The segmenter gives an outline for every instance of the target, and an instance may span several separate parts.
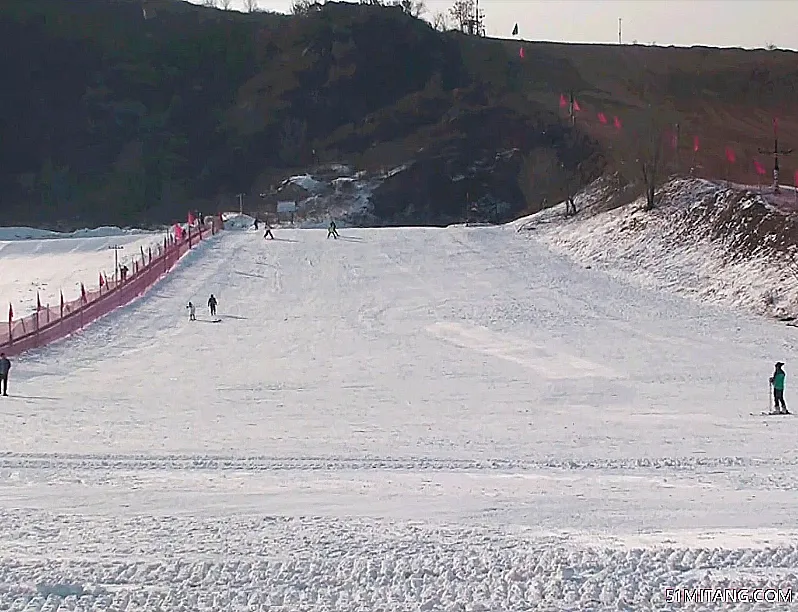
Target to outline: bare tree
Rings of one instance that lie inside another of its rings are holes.
[[[442,32],[448,30],[448,18],[446,14],[442,12],[438,12],[433,15],[432,22],[432,27],[436,30]]]
[[[253,13],[259,10],[258,5],[258,0],[245,0],[245,7],[248,13]]]
[[[423,0],[394,0],[392,5],[401,7],[403,11],[415,18],[419,18],[427,9]]]
[[[475,9],[475,5],[474,0],[456,0],[454,4],[449,11],[456,27],[462,32],[468,32],[469,24],[473,17]]]
[[[665,110],[648,107],[628,118],[618,141],[614,147],[617,168],[622,177],[631,183],[642,186],[646,201],[645,210],[651,210],[657,205],[656,190],[675,168],[678,134],[674,127],[673,114]]]
[[[221,0],[221,4],[220,5],[223,10],[230,10],[232,5],[232,0]]]
[[[216,6],[216,0],[202,0],[202,6],[208,7],[211,8],[215,8]]]
[[[462,32],[483,37],[485,33],[484,22],[484,11],[477,9],[475,0],[456,0],[449,12],[457,28]]]
[[[322,7],[323,0],[293,0],[291,7],[292,14],[297,15],[304,15],[309,13]]]

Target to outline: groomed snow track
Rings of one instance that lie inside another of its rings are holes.
[[[559,258],[514,228],[341,230],[341,240],[326,239],[324,230],[278,230],[273,242],[254,232],[225,232],[133,304],[95,323],[78,335],[18,359],[0,414],[4,434],[0,464],[0,610],[328,611],[491,610],[751,610],[751,603],[676,605],[665,600],[668,588],[798,588],[798,488],[795,420],[749,416],[768,407],[767,380],[774,360],[787,361],[788,386],[794,329],[633,286]],[[221,323],[187,321],[187,300],[203,305],[211,292],[219,298]],[[755,609],[797,610],[798,604],[780,602]]]

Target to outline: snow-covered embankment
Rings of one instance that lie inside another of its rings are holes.
[[[603,269],[612,275],[625,277],[645,285],[689,295],[697,299],[745,309],[750,312],[785,318],[798,316],[798,266],[795,262],[796,221],[770,204],[762,195],[752,190],[733,188],[702,179],[679,178],[670,181],[658,192],[659,202],[655,210],[645,211],[643,198],[623,206],[606,211],[606,203],[614,195],[606,180],[597,181],[576,198],[579,215],[564,219],[564,203],[510,224],[521,233],[537,238],[555,251],[569,256],[584,264]]]

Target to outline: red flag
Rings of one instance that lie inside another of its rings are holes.
[[[193,225],[195,223],[195,219],[194,215],[192,211],[188,211],[188,218],[187,216],[188,223],[189,225]]]
[[[727,146],[725,151],[726,155],[726,158],[729,163],[735,163],[736,159],[736,156],[734,150],[729,146]]]
[[[620,119],[618,118],[620,117],[615,116],[614,119],[614,127],[618,130],[620,130],[622,128],[622,124]]]
[[[794,184],[798,190],[798,170],[795,171],[794,180]]]
[[[519,50],[519,57],[522,59],[526,58],[525,57],[524,47],[520,47]]]
[[[63,293],[61,290],[60,295],[60,306],[63,311],[64,305],[64,300]]]
[[[566,97],[562,94],[560,94],[560,98],[559,103],[560,108],[565,108],[569,105],[568,104]]]
[[[693,139],[693,152],[695,153],[699,151],[700,145],[700,141],[698,136],[694,136]]]
[[[767,174],[765,167],[757,160],[754,160],[754,163],[755,169],[758,175],[763,175]]]
[[[37,290],[37,311],[41,310],[42,306],[41,305],[39,292]]]
[[[579,112],[581,111],[581,108],[575,98],[573,103],[574,109],[574,111]]]
[[[599,112],[598,114],[598,118],[601,124],[607,125],[607,119],[604,113],[603,112]]]
[[[13,308],[10,302],[9,304],[9,322],[13,320]]]
[[[101,272],[99,275],[99,286],[102,287],[104,286],[104,280],[103,275]]]
[[[87,298],[85,288],[83,284],[83,283],[80,284],[81,288],[81,297],[84,302],[85,302]]]

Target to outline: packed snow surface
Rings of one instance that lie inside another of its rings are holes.
[[[798,459],[795,417],[760,417],[769,404],[767,379],[775,360],[787,361],[788,401],[797,329],[637,286],[572,263],[514,228],[458,228],[342,230],[340,240],[327,239],[325,230],[279,230],[271,242],[252,232],[226,232],[188,256],[142,299],[98,321],[76,336],[14,360],[8,398],[0,398],[0,610],[274,611],[751,610],[749,603],[680,606],[666,601],[666,588],[798,588]],[[219,324],[203,310],[189,323],[185,303],[205,303],[211,292],[219,298]],[[784,602],[754,609],[797,610],[798,604]]]
[[[125,264],[132,269],[132,259],[140,260],[142,247],[145,253],[150,246],[154,248],[163,241],[164,232],[121,231],[115,228],[100,228],[93,230],[84,230],[70,234],[60,234],[27,228],[0,228],[0,259],[3,268],[0,274],[0,303],[5,304],[0,309],[0,321],[8,321],[8,302],[12,303],[15,319],[35,313],[37,290],[42,304],[59,305],[61,290],[66,301],[77,299],[80,295],[80,282],[84,283],[87,290],[96,289],[99,283],[99,274],[104,271],[110,279],[114,273],[114,252],[108,248],[115,245],[124,247],[116,253],[120,265]]]

